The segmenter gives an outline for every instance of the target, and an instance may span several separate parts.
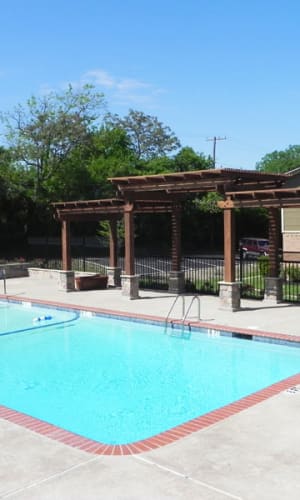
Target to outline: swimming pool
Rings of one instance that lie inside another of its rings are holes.
[[[164,334],[164,326],[108,317],[81,315],[72,311],[27,306],[2,302],[0,309],[1,326],[0,345],[0,404],[94,440],[109,444],[126,444],[146,439],[235,401],[272,384],[300,372],[300,348],[219,336],[219,332],[201,329],[182,334],[181,328]],[[6,330],[2,329],[4,317]]]

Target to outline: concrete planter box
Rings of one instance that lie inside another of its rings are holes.
[[[84,290],[99,289],[103,289],[107,288],[108,278],[107,276],[103,275],[92,275],[88,276],[79,276],[75,278],[75,286],[77,290]]]

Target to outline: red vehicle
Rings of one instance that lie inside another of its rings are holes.
[[[256,258],[262,255],[268,255],[269,251],[269,239],[250,237],[245,237],[239,240],[239,247],[242,254],[243,258]]]

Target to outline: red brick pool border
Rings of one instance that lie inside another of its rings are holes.
[[[96,455],[130,455],[149,451],[171,443],[200,430],[217,423],[265,400],[291,387],[300,384],[300,373],[299,373],[234,402],[215,410],[147,439],[124,445],[109,445],[86,438],[25,414],[0,405],[0,418],[67,445]],[[134,318],[142,320],[163,321],[162,318],[150,316],[125,313],[92,307],[69,306],[69,304],[32,299],[27,299],[11,296],[0,295],[0,298],[17,302],[27,302],[55,307],[60,307],[75,310],[81,310],[127,318]],[[193,327],[199,327],[225,331],[258,337],[262,337],[284,341],[300,343],[300,338],[294,336],[255,330],[240,329],[205,323],[200,321],[191,323]]]

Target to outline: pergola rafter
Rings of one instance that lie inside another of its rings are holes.
[[[123,217],[125,204],[123,199],[111,198],[113,199],[105,199],[81,201],[62,202],[52,203],[56,211],[56,217],[58,221],[66,220],[71,221],[94,220],[99,220]],[[134,213],[140,214],[145,213],[167,213],[172,211],[173,201],[171,200],[140,200],[133,203]]]
[[[226,191],[226,200],[218,202],[218,206],[223,209],[226,208],[256,208],[260,207],[267,208],[275,208],[300,207],[300,188],[281,188],[279,189],[269,189],[245,191]]]
[[[273,174],[268,174],[251,171],[227,169],[210,169],[206,170],[151,175],[127,177],[117,177],[109,179],[117,188],[120,196],[129,200],[146,199],[155,193],[155,199],[183,199],[190,194],[194,194],[214,191],[224,195],[229,190],[271,189],[275,189],[279,187],[284,183],[286,179],[285,175]]]

